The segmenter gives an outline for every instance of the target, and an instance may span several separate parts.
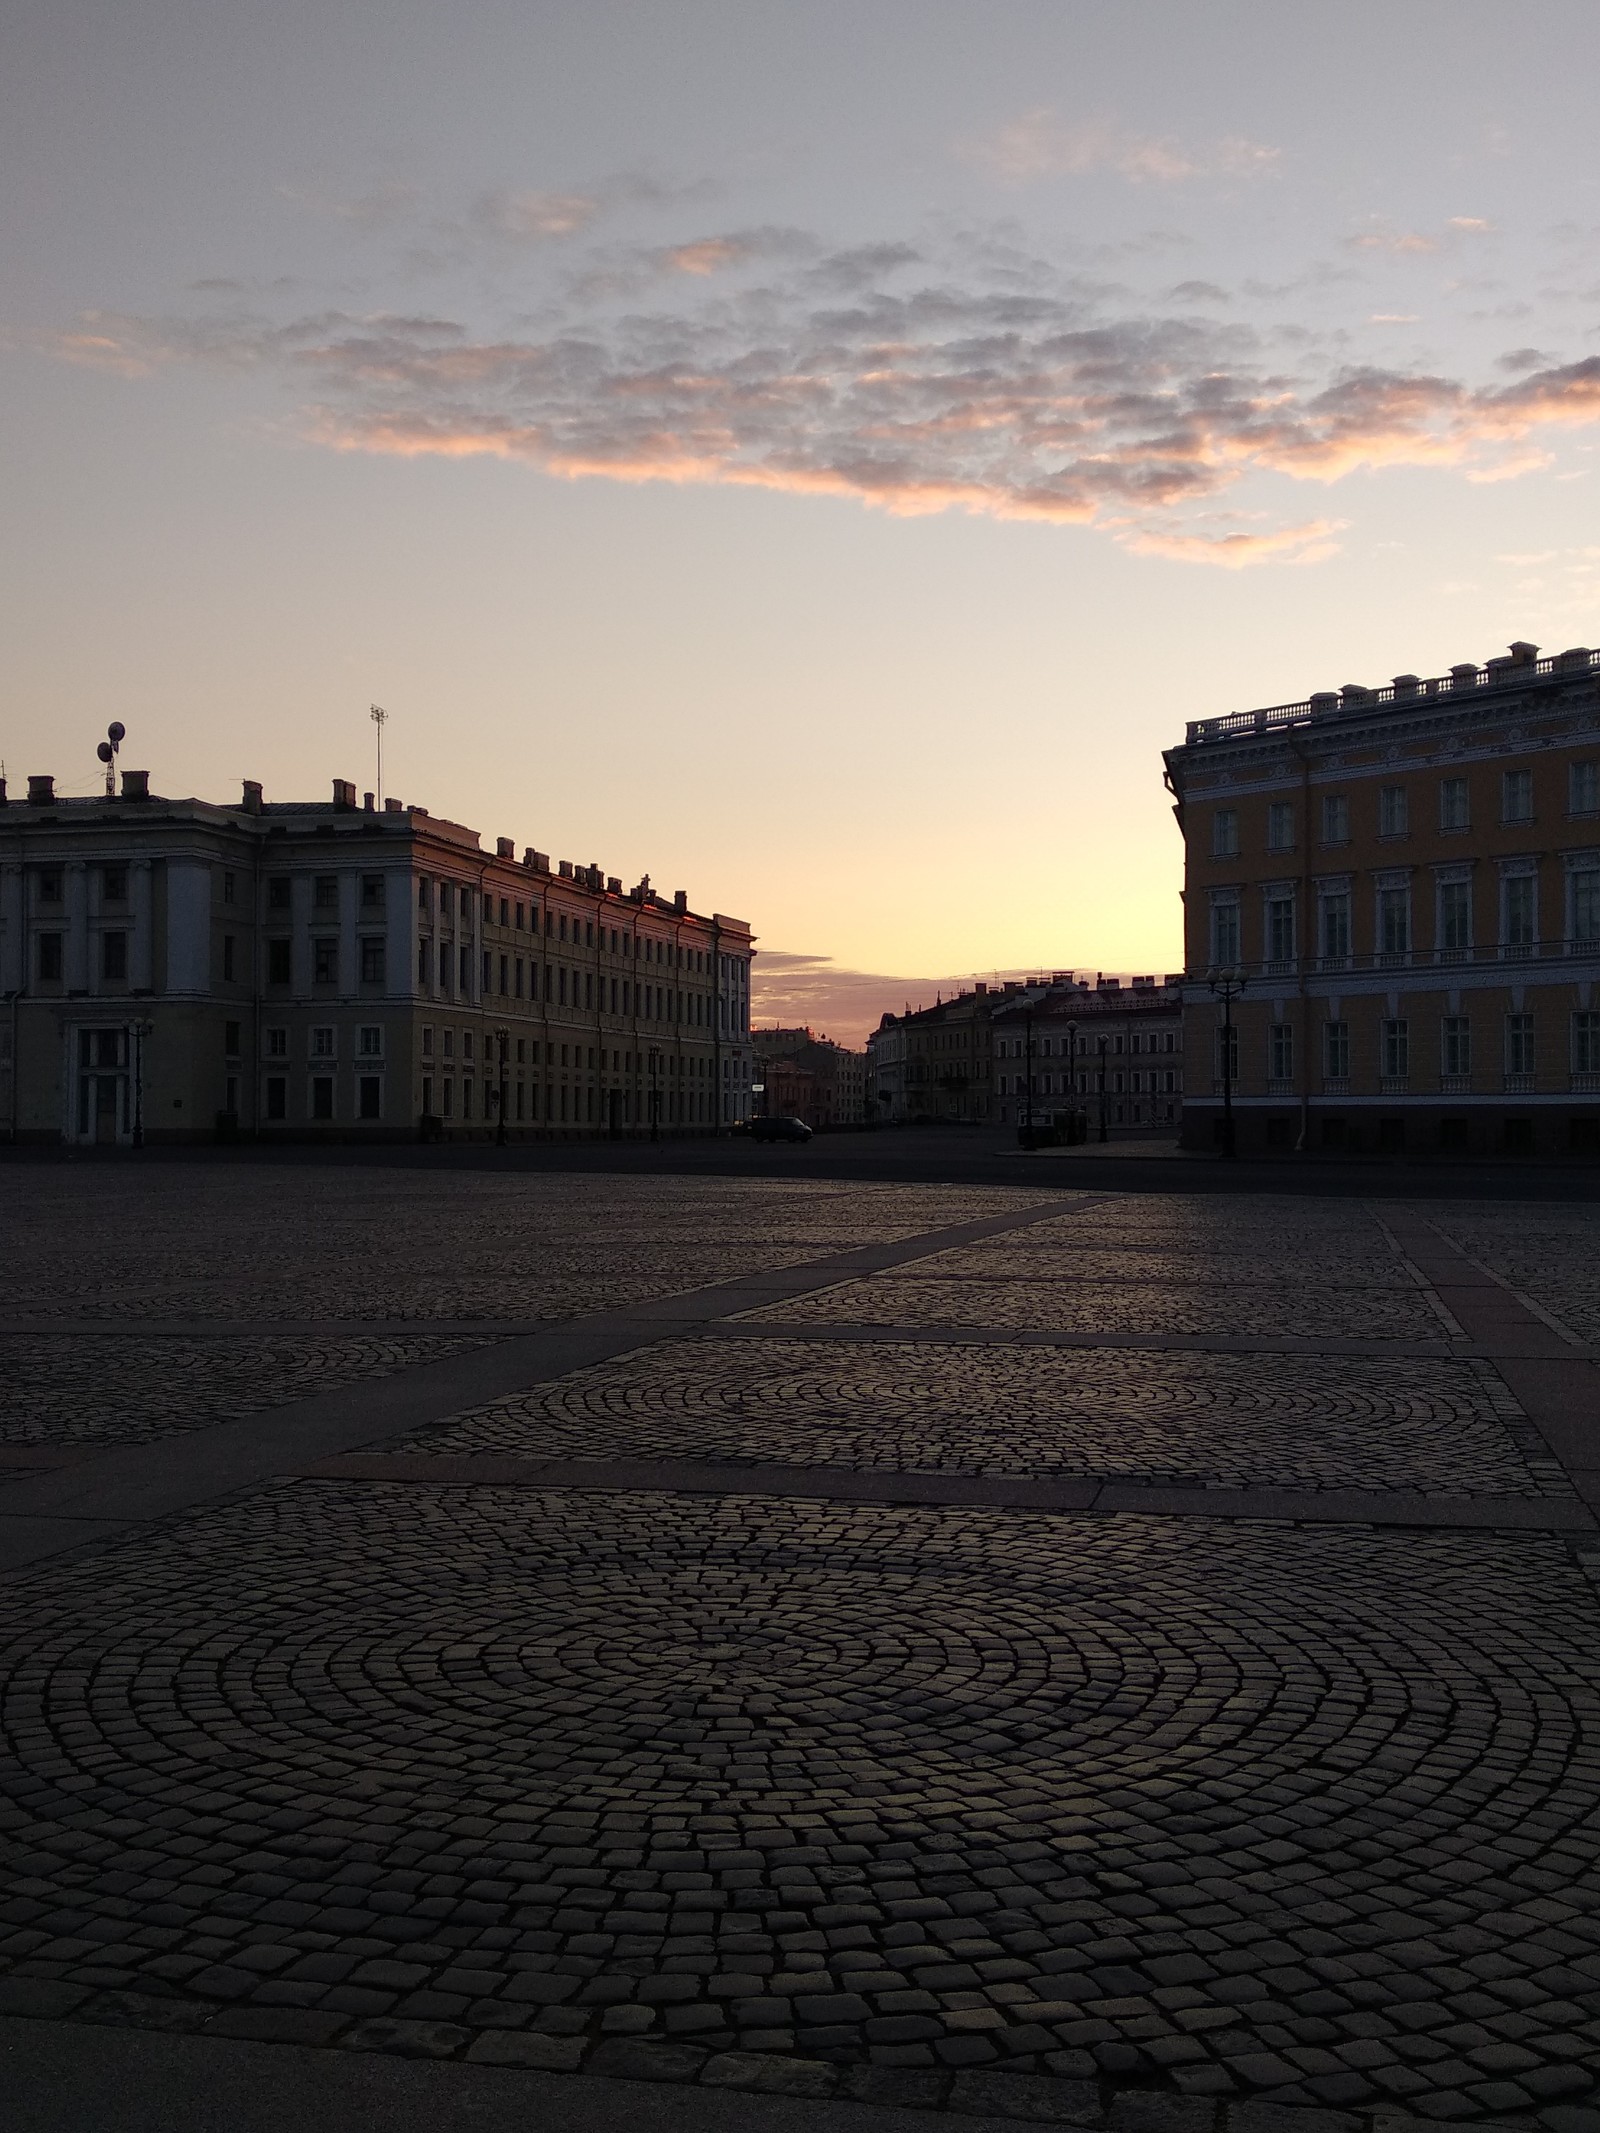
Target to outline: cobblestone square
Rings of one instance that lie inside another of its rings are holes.
[[[230,1166],[19,1172],[0,1344],[0,1547],[0,2013],[884,2103],[1135,2133],[1403,2133],[1433,2122],[1594,2133],[1600,2117],[1600,1486],[1574,1428],[1600,1411],[1584,1307],[1600,1224],[1588,1209],[754,1181]]]

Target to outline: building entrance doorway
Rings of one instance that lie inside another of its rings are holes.
[[[128,1138],[132,1130],[128,1068],[128,1034],[123,1028],[78,1030],[76,1139],[91,1145],[114,1145]]]

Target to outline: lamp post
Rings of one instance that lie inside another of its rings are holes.
[[[1077,1035],[1077,1023],[1069,1019],[1066,1027],[1069,1067],[1068,1079],[1069,1117],[1069,1129],[1076,1140],[1076,1118],[1078,1113],[1076,1079]]]
[[[1098,1069],[1098,1141],[1103,1144],[1108,1141],[1106,1086],[1106,1060],[1108,1048],[1108,1038],[1102,1034],[1097,1037]]]
[[[1207,979],[1209,990],[1222,1006],[1221,1076],[1223,1087],[1223,1151],[1226,1159],[1236,1158],[1235,1130],[1232,1097],[1234,1073],[1234,1054],[1232,1005],[1245,988],[1244,973],[1234,966],[1212,970]]]
[[[132,1147],[142,1149],[144,1145],[143,1118],[143,1051],[145,1038],[152,1034],[154,1025],[150,1018],[141,1016],[133,1019],[128,1026],[134,1047]]]
[[[501,1025],[492,1032],[497,1042],[499,1071],[497,1104],[498,1112],[495,1141],[497,1146],[507,1145],[508,1077],[509,1029]]]
[[[649,1052],[650,1089],[649,1094],[650,1138],[653,1143],[659,1141],[659,1126],[660,1094],[657,1081],[660,1055],[658,1049],[652,1046]]]

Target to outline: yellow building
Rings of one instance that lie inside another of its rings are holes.
[[[1190,723],[1185,744],[1164,757],[1185,844],[1185,1144],[1221,1146],[1228,1100],[1239,1150],[1600,1154],[1600,654],[1582,648],[1541,660],[1532,644],[1513,645],[1508,656],[1429,680],[1402,674],[1387,688],[1348,687],[1294,704]]]

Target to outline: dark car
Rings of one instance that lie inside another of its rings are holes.
[[[758,1116],[749,1121],[750,1138],[761,1141],[783,1141],[797,1143],[808,1141],[812,1138],[812,1130],[799,1118]]]

